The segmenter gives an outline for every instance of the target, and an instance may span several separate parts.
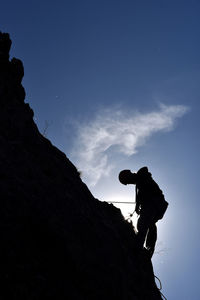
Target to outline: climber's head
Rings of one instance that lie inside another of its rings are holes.
[[[133,173],[129,170],[122,170],[119,174],[119,181],[123,184],[125,185],[130,184],[136,184],[137,174],[135,173]]]
[[[125,185],[130,184],[138,184],[143,182],[143,183],[150,179],[152,179],[151,174],[150,172],[149,172],[147,167],[141,167],[143,168],[139,169],[137,173],[133,173],[129,170],[122,170],[119,174],[119,181],[123,184]]]

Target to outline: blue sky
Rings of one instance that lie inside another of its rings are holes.
[[[82,178],[89,186],[94,196],[102,200],[134,200],[134,188],[121,186],[117,179],[118,172],[125,168],[135,171],[146,164],[163,191],[170,205],[164,219],[158,223],[158,231],[159,235],[157,251],[153,259],[155,273],[162,281],[164,295],[169,299],[186,299],[199,300],[198,272],[200,264],[199,257],[199,190],[197,185],[199,160],[199,139],[198,122],[199,118],[200,76],[200,2],[196,0],[168,1],[163,0],[143,1],[94,0],[54,1],[34,1],[6,1],[1,5],[0,18],[0,31],[9,32],[13,43],[11,55],[23,60],[25,71],[23,83],[26,90],[26,100],[34,110],[36,122],[42,133],[48,121],[47,137],[69,157],[82,172]],[[133,207],[121,206],[122,211],[126,215]]]

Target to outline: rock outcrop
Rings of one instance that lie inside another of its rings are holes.
[[[138,249],[135,234],[131,224],[125,221],[119,209],[109,204],[96,200],[81,179],[76,168],[62,152],[52,145],[50,141],[40,134],[36,125],[33,120],[33,112],[28,103],[24,103],[25,93],[21,83],[24,73],[22,61],[14,58],[9,61],[9,51],[12,44],[8,34],[0,33],[0,236],[1,245],[0,250],[0,299],[41,300],[39,299],[102,300],[113,299],[118,300],[160,300],[161,296],[155,284],[151,261]]]

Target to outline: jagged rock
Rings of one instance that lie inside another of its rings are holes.
[[[1,236],[0,259],[0,280],[1,284],[0,299],[41,300],[39,299],[102,300],[110,299],[121,300],[160,300],[161,296],[155,284],[152,265],[150,259],[138,249],[136,237],[132,225],[124,220],[119,209],[113,206],[95,199],[81,179],[76,168],[62,152],[52,145],[50,141],[40,134],[33,120],[33,112],[28,104],[24,103],[25,93],[21,83],[23,75],[23,66],[20,60],[15,59],[9,60],[9,51],[11,43],[8,34],[0,33],[0,232]]]
[[[11,46],[12,41],[11,43],[11,41],[8,33],[4,33],[0,32],[0,60],[3,60],[8,61],[9,57],[9,53]]]

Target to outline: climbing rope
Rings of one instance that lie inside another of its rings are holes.
[[[161,281],[158,277],[154,275],[155,278],[159,281],[160,287],[160,289],[158,286],[159,291],[163,290],[162,289],[162,286]]]
[[[161,291],[162,289],[162,285],[161,281],[158,277],[154,275],[154,277],[158,280],[160,287],[161,288],[157,287],[160,292],[161,296],[163,297],[163,299],[167,300],[167,299],[163,294]]]
[[[112,204],[113,203],[127,204],[134,204],[137,202],[123,201],[105,201]]]
[[[161,291],[160,293],[163,298],[163,299],[167,300],[167,299],[163,294]]]

